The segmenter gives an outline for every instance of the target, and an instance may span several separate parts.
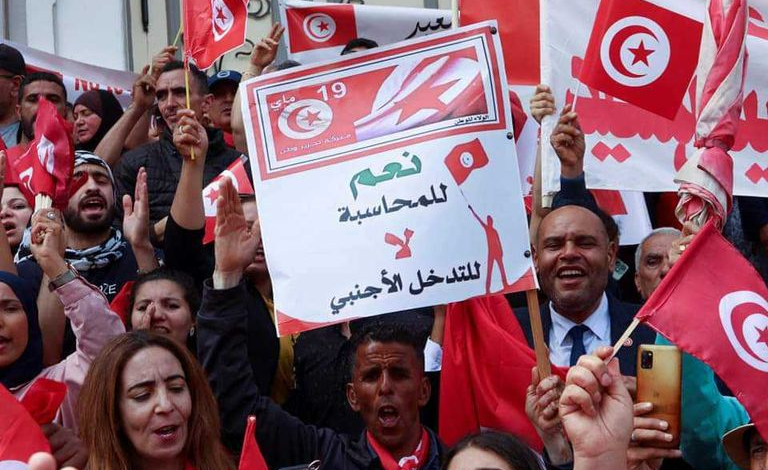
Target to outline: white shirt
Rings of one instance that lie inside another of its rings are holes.
[[[570,356],[573,343],[572,338],[567,334],[577,324],[556,312],[550,301],[552,324],[549,333],[550,362],[558,366],[567,368],[570,364]],[[583,334],[583,341],[587,354],[591,353],[601,346],[611,346],[611,327],[607,297],[604,292],[597,308],[582,324],[588,328]]]

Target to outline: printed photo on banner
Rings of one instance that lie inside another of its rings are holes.
[[[476,296],[529,289],[535,286],[512,130],[513,126],[498,36],[491,32],[490,22],[340,58],[334,62],[291,69],[240,84],[265,252],[273,281],[279,333],[283,335],[361,317],[456,301]]]
[[[664,2],[642,0],[602,2],[595,0],[580,2],[544,0],[542,63],[542,81],[550,85],[558,103],[574,102],[586,140],[585,172],[589,188],[643,191],[676,191],[674,176],[693,153],[696,127],[697,77],[692,76],[699,58],[701,33],[707,2],[692,0]],[[768,166],[763,155],[768,148],[768,88],[764,77],[768,74],[768,0],[755,0],[748,5],[747,47],[749,58],[743,93],[744,99],[734,144],[729,154],[733,157],[734,195],[768,196]],[[559,163],[553,149],[546,145],[543,149],[542,182],[545,194],[559,190]],[[555,124],[555,119],[545,119],[542,125],[542,139],[548,139]]]

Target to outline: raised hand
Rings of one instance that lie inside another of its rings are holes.
[[[587,468],[589,464],[599,463],[606,466],[593,468],[626,468],[626,454],[633,425],[633,407],[632,400],[621,378],[618,361],[614,358],[607,365],[604,361],[611,355],[613,348],[603,346],[593,355],[585,355],[569,370],[566,381],[566,385],[560,400],[559,411],[565,430],[572,443],[575,457],[576,469]]]
[[[268,35],[260,40],[254,47],[251,53],[250,60],[250,64],[256,68],[257,68],[259,73],[267,66],[271,64],[275,59],[278,49],[280,39],[284,33],[284,29],[280,24],[274,23]]]
[[[168,63],[174,60],[174,56],[178,49],[178,47],[174,46],[168,46],[163,48],[160,52],[153,57],[150,70],[150,74],[156,79],[161,75],[163,67]]]
[[[229,178],[224,177],[219,184],[219,197],[217,201],[217,210],[215,232],[215,257],[214,288],[232,287],[240,281],[243,271],[253,260],[261,238],[259,223],[255,223],[249,228],[244,216],[237,191]]]
[[[132,89],[132,104],[139,109],[146,111],[154,104],[155,99],[156,77],[149,73],[150,69],[150,66],[145,66],[140,76],[134,83]]]
[[[147,246],[151,247],[149,229],[149,208],[147,178],[147,173],[144,167],[141,167],[138,173],[135,188],[135,192],[133,202],[128,194],[124,195],[122,203],[124,212],[123,227],[123,232],[126,238],[132,246]]]
[[[205,129],[195,117],[195,112],[190,109],[180,109],[176,112],[179,119],[173,134],[173,141],[177,151],[186,159],[190,161],[193,149],[195,157],[195,163],[199,165],[203,165],[208,147],[208,137]]]
[[[680,450],[656,447],[660,442],[670,442],[674,436],[665,432],[668,428],[668,423],[662,420],[641,417],[653,410],[653,404],[648,402],[642,402],[634,405],[634,416],[633,429],[630,441],[630,446],[627,452],[627,464],[629,470],[659,470],[665,458],[679,458],[683,455]]]
[[[550,137],[550,142],[556,152],[561,164],[561,176],[568,178],[575,178],[583,173],[583,163],[585,151],[585,140],[578,121],[578,116],[575,112],[571,111],[572,107],[570,104],[564,107],[561,113],[559,120]]]
[[[544,84],[539,84],[536,88],[534,95],[530,100],[529,104],[530,112],[533,118],[540,124],[543,118],[556,112],[555,101],[550,88]]]
[[[67,270],[67,266],[64,260],[65,247],[63,218],[59,210],[51,208],[38,210],[32,217],[31,244],[30,248],[32,253],[45,274],[51,279],[53,279]]]

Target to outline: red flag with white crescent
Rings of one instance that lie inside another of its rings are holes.
[[[55,106],[49,101],[41,97],[38,104],[38,109],[35,122],[35,138],[24,153],[16,158],[11,156],[10,163],[13,168],[13,175],[30,194],[43,194],[52,198],[54,207],[62,209],[67,206],[70,194],[70,189],[74,160],[74,144],[72,136],[72,126],[64,118],[60,116]]]
[[[199,69],[203,70],[207,69],[223,55],[242,46],[245,42],[247,18],[247,1],[241,0],[183,0],[184,28],[184,52],[185,56],[192,58]]]
[[[676,115],[697,65],[702,29],[701,23],[682,15],[644,0],[603,0],[600,5],[585,55],[580,77],[582,82],[608,94],[670,119]]]
[[[247,175],[247,170],[245,165],[248,158],[241,154],[241,157],[233,162],[230,166],[215,178],[203,189],[202,194],[204,206],[205,218],[205,232],[203,240],[204,245],[214,240],[214,232],[217,210],[217,206],[216,202],[219,195],[219,186],[223,178],[229,177],[239,195],[252,195],[256,193]]]
[[[638,313],[637,319],[644,321],[684,351],[707,363],[724,382],[744,406],[764,437],[768,437],[768,402],[765,398],[765,391],[768,387],[768,287],[754,268],[716,229],[711,220],[698,234]]]

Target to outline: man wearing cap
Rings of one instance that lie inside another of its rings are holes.
[[[195,121],[202,123],[204,117],[209,111],[213,97],[209,92],[206,74],[191,65],[189,73],[189,89],[187,90],[183,63],[179,61],[170,61],[163,66],[154,87],[158,107],[165,125],[165,130],[158,141],[140,146],[124,154],[115,169],[115,175],[119,196],[134,194],[137,181],[137,176],[141,167],[146,169],[150,204],[149,208],[150,218],[153,228],[150,233],[158,245],[164,237],[165,227],[175,192],[182,174],[183,153],[187,152],[187,148],[178,149],[174,143],[174,134],[183,133],[185,129],[177,125],[186,111],[186,95],[189,94],[189,107],[194,113]],[[196,161],[201,163],[203,187],[209,183],[242,154],[227,146],[221,129],[206,127],[207,149],[205,155],[195,155]]]
[[[0,134],[7,148],[16,145],[18,140],[19,120],[16,108],[18,102],[20,86],[22,79],[26,74],[26,67],[24,59],[21,53],[14,48],[6,44],[0,44]]]
[[[73,181],[86,180],[70,198],[68,206],[63,212],[66,228],[66,243],[65,260],[70,264],[90,283],[98,287],[110,302],[115,297],[126,282],[134,280],[137,276],[138,265],[132,248],[121,231],[113,227],[116,211],[114,178],[108,164],[98,156],[86,151],[78,151],[75,156]],[[48,358],[55,358],[56,353],[65,355],[74,350],[74,337],[69,327],[65,328],[63,312],[52,313],[46,303],[46,309],[40,309],[40,320],[43,333],[45,351]],[[39,286],[38,306],[48,291],[48,280],[43,278],[43,274],[30,252],[30,232],[26,231],[19,250],[17,268],[20,276]]]
[[[740,468],[746,470],[768,470],[768,445],[763,437],[759,433],[754,423],[750,423],[731,430],[723,436],[723,445],[730,459]]]
[[[224,134],[224,139],[228,146],[234,148],[234,142],[232,134],[231,118],[233,105],[235,97],[241,77],[239,72],[231,70],[223,70],[208,78],[208,84],[209,90],[213,97],[208,114],[211,122],[211,126],[222,130]]]

